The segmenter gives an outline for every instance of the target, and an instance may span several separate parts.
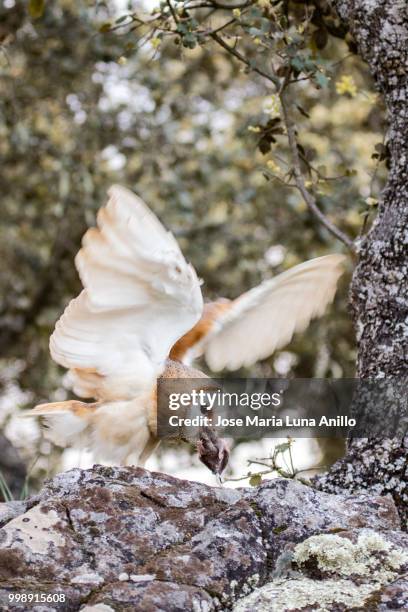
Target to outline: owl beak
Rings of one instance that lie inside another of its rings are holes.
[[[218,437],[213,429],[206,427],[201,430],[199,439],[197,442],[197,449],[200,461],[217,476],[221,476],[228,463],[230,453],[226,441]]]

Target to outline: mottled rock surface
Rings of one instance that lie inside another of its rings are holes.
[[[324,534],[312,536],[296,546],[293,552],[291,567],[286,573],[286,577],[276,578],[239,601],[234,607],[234,612],[280,612],[286,610],[310,610],[314,609],[339,611],[358,610],[408,610],[408,593],[406,575],[408,568],[408,535],[399,531],[389,531],[378,533],[371,529],[342,530],[337,534]]]
[[[375,597],[380,610],[405,609],[397,604],[406,598],[405,560],[401,550],[408,548],[408,536],[401,533],[398,515],[391,497],[331,495],[288,480],[271,480],[255,488],[234,490],[211,487],[138,468],[114,468],[95,466],[90,470],[72,470],[56,477],[45,485],[40,494],[24,502],[0,505],[0,609],[48,612],[55,610],[78,611],[194,611],[226,610],[236,604],[243,610],[256,610],[259,603],[245,603],[245,597],[264,597],[262,589],[279,590],[279,606],[264,609],[286,610],[281,604],[285,587],[293,594],[313,584],[339,592],[339,606],[343,605],[342,590],[356,588],[362,597]],[[9,605],[9,594],[23,593],[66,594],[65,602]],[[336,550],[348,569],[342,572]],[[328,608],[334,610],[352,609],[345,607]]]

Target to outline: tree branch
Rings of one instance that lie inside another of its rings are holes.
[[[306,187],[303,175],[301,169],[300,158],[294,123],[288,110],[291,106],[288,94],[288,74],[281,84],[278,78],[273,76],[254,66],[238,51],[227,44],[215,31],[208,35],[214,40],[224,49],[255,72],[270,81],[277,88],[282,107],[283,122],[285,124],[292,161],[295,183],[303,198],[307,206],[311,212],[327,230],[350,249],[351,252],[355,253],[355,246],[352,240],[326,217],[318,207],[316,200]]]
[[[178,21],[178,18],[173,6],[172,7],[171,0],[166,0],[166,3],[174,20],[177,25]]]
[[[280,84],[279,79],[257,67],[252,65],[241,53],[234,48],[230,46],[214,31],[209,33],[209,36],[230,54],[236,57],[239,61],[243,63],[250,69],[264,78],[265,78],[274,84],[274,85],[277,90]]]
[[[192,10],[202,8],[213,8],[217,10],[226,10],[243,9],[253,4],[253,1],[251,0],[233,5],[224,4],[212,0],[208,0],[208,2],[204,2],[197,4],[193,6],[187,6],[188,10]]]
[[[288,93],[288,84],[284,82],[279,93],[279,96],[282,108],[282,117],[286,128],[289,146],[291,154],[293,168],[294,178],[296,185],[310,211],[329,232],[344,244],[354,253],[355,251],[355,246],[352,240],[326,217],[318,207],[315,197],[307,189],[301,169],[301,163],[296,134],[295,125],[290,114],[291,102]]]
[[[294,178],[296,186],[303,198],[308,208],[313,215],[328,231],[345,245],[351,252],[355,253],[355,246],[353,241],[333,223],[329,220],[319,208],[315,198],[307,189],[301,169],[301,160],[298,148],[295,126],[290,114],[291,103],[288,93],[290,74],[289,70],[282,82],[276,75],[268,73],[254,65],[239,51],[235,48],[230,46],[217,32],[232,23],[233,19],[219,29],[205,33],[228,53],[237,59],[251,70],[266,79],[273,84],[279,96],[282,107],[282,117],[286,128],[293,169]],[[222,8],[219,4],[214,1],[213,6],[216,8]],[[170,0],[167,0],[167,3],[173,12]],[[249,1],[246,5],[252,4]]]

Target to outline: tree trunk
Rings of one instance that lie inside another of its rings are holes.
[[[350,298],[357,334],[358,352],[357,375],[362,378],[402,381],[408,374],[408,7],[407,0],[332,0],[333,5],[354,36],[361,55],[367,63],[387,106],[389,125],[388,141],[391,158],[389,178],[379,205],[378,215],[370,231],[359,246],[359,262],[353,276]],[[345,488],[354,491],[373,488],[382,493],[391,493],[398,506],[405,526],[408,514],[408,436],[383,440],[359,439],[349,441],[346,457],[335,464],[328,474],[318,479],[319,488],[336,493]],[[406,386],[403,390],[406,399]]]

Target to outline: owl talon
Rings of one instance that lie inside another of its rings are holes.
[[[197,443],[197,449],[200,461],[217,476],[221,479],[221,475],[227,466],[229,458],[229,450],[225,441],[217,436],[214,430],[204,427],[200,434],[200,437]]]

